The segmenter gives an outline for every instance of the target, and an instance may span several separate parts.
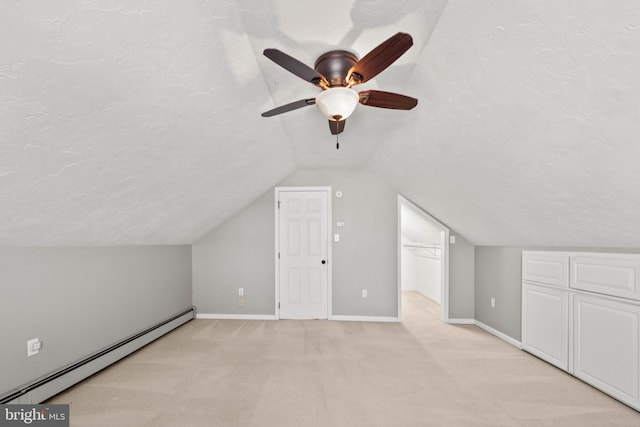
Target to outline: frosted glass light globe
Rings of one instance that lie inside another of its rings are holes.
[[[338,87],[325,90],[315,98],[315,102],[321,111],[329,120],[338,121],[346,119],[351,115],[359,101],[359,94],[350,88]]]

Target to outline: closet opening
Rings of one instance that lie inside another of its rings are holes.
[[[449,229],[403,196],[398,196],[398,225],[399,291],[399,314],[401,309],[402,292],[415,292],[426,298],[439,307],[439,316],[442,322],[448,322],[448,275]]]

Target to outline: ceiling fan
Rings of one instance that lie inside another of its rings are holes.
[[[287,70],[323,90],[317,97],[299,100],[262,113],[262,117],[270,117],[311,105],[317,105],[328,120],[331,134],[338,136],[344,129],[346,121],[358,103],[369,106],[388,109],[409,110],[417,105],[418,99],[394,93],[374,90],[356,91],[351,87],[370,80],[388,67],[407,51],[413,44],[412,37],[408,34],[399,32],[382,43],[360,59],[353,53],[343,50],[332,50],[321,55],[315,62],[314,69],[277,49],[264,49],[264,55]]]

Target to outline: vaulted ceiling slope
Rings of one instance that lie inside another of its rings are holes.
[[[486,245],[614,247],[640,247],[640,49],[640,4],[636,1],[452,1],[448,3],[409,81],[420,87],[418,117],[412,138],[404,135],[384,143],[373,155],[369,167],[408,197],[474,243]]]
[[[297,168],[294,153],[278,122],[262,119],[259,114],[269,96],[236,0],[201,2],[131,2],[127,1],[1,2],[0,7],[0,94],[0,133],[0,245],[98,245],[191,243]]]
[[[192,243],[298,168],[350,167],[370,169],[406,196],[475,244],[640,247],[640,108],[640,7],[635,0],[597,1],[328,0],[321,4],[292,0],[218,0],[177,2],[119,1],[3,2],[0,6],[0,245],[98,245]],[[319,90],[262,57],[263,48],[279,48],[312,67],[319,54],[338,47],[362,55],[399,30],[413,35],[415,45],[392,66],[361,88],[403,93],[420,99],[417,109],[399,112],[359,106],[349,119],[338,152],[326,122],[314,106],[272,118],[262,118],[259,113],[288,102],[316,96]]]

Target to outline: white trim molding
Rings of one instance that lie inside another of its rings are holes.
[[[479,327],[489,333],[497,337],[519,349],[522,349],[522,343],[519,341],[481,322],[475,319],[475,325]]]
[[[446,322],[446,323],[451,324],[470,324],[474,325],[476,321],[474,319],[458,318],[449,318]]]
[[[338,321],[350,321],[371,322],[400,322],[400,319],[397,317],[371,316],[356,316],[334,315],[329,317],[329,320]]]
[[[215,314],[199,313],[196,315],[196,319],[205,319],[228,320],[278,320],[275,315],[265,315],[243,314]]]

